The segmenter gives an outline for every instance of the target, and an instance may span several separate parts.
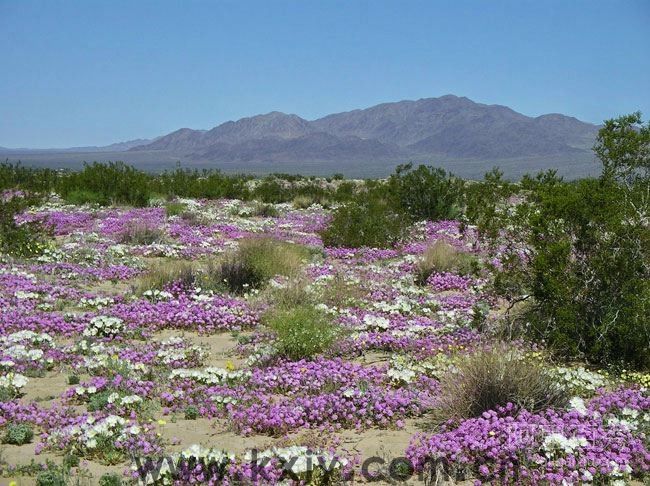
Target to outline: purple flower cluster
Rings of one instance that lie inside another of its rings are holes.
[[[644,415],[650,413],[650,399],[640,390],[629,389],[600,395],[589,403],[584,410],[577,409],[566,412],[550,410],[539,415],[523,411],[516,413],[512,404],[498,410],[486,412],[480,417],[463,421],[457,427],[431,435],[416,435],[407,450],[407,456],[419,472],[433,464],[445,466],[447,473],[461,475],[466,472],[477,478],[478,483],[579,484],[586,482],[607,483],[614,480],[638,476],[650,470],[650,452],[642,434],[635,433],[635,425],[614,420],[616,414]]]

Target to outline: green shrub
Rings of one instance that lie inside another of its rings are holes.
[[[69,386],[70,385],[76,385],[80,383],[80,379],[78,375],[69,375],[67,381]]]
[[[36,478],[36,486],[66,486],[67,482],[64,473],[59,468],[51,467],[44,471],[40,472]]]
[[[97,202],[104,205],[113,204],[128,204],[139,207],[143,207],[147,205],[151,195],[150,182],[152,176],[120,162],[103,164],[96,163],[90,164],[85,164],[83,170],[76,172],[68,172],[58,178],[55,188],[65,199],[69,200],[81,197],[83,202]],[[91,200],[82,199],[87,197]]]
[[[18,257],[31,257],[41,254],[48,244],[50,238],[48,232],[44,226],[37,222],[26,222],[18,225],[15,218],[29,207],[40,202],[40,198],[32,195],[28,195],[4,196],[0,195],[0,252]]]
[[[114,473],[106,473],[100,477],[99,482],[99,486],[121,486],[124,484],[122,478],[118,475]]]
[[[432,221],[457,218],[461,214],[463,189],[463,181],[440,168],[421,165],[414,169],[412,164],[398,166],[388,180],[386,189],[395,208],[408,216],[413,220],[428,220]]]
[[[291,309],[278,310],[265,316],[265,324],[277,334],[276,347],[278,354],[291,360],[309,359],[328,350],[340,334],[340,330],[327,315],[312,306],[305,305]]]
[[[196,420],[199,416],[199,411],[197,407],[193,406],[189,406],[185,408],[184,415],[185,419],[190,420]]]
[[[460,359],[441,379],[441,386],[436,416],[442,422],[449,420],[460,420],[479,416],[484,412],[512,403],[518,409],[525,409],[531,412],[540,412],[549,408],[565,406],[569,398],[566,392],[545,369],[543,364],[524,359],[517,350],[511,349],[503,345],[498,345],[494,349],[482,351]]]
[[[104,409],[108,404],[108,398],[113,392],[113,390],[104,390],[106,391],[99,392],[91,396],[91,397],[87,405],[88,412],[92,412],[97,411]]]
[[[92,191],[81,189],[77,189],[68,193],[65,197],[65,201],[70,204],[78,205],[87,204],[92,204],[105,205],[109,203],[109,200],[100,194]]]
[[[63,457],[62,465],[65,468],[69,469],[74,467],[78,467],[80,463],[80,459],[77,455],[69,453]]]
[[[305,195],[300,195],[298,196],[297,196],[293,199],[292,204],[295,209],[305,209],[311,206],[315,202],[313,198],[309,196]]]
[[[7,444],[20,445],[26,444],[31,442],[33,438],[33,430],[31,426],[27,424],[21,423],[17,424],[13,423],[7,424],[7,427],[2,442]]]
[[[391,247],[403,238],[408,227],[407,218],[392,208],[388,202],[372,195],[361,197],[336,209],[328,226],[320,234],[324,244],[333,247],[369,247],[380,248]]]

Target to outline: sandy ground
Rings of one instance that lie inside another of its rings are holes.
[[[205,419],[187,420],[181,417],[160,416],[166,423],[159,426],[159,431],[169,444],[168,451],[175,452],[195,443],[208,447],[219,447],[239,455],[252,448],[265,449],[275,445],[281,447],[300,442],[302,436],[313,438],[319,434],[312,431],[300,432],[288,438],[276,438],[264,435],[241,437],[230,430],[226,421]],[[358,433],[352,430],[345,430],[338,433],[342,447],[351,455],[358,455],[362,463],[369,458],[375,458],[369,467],[370,471],[387,471],[387,465],[392,459],[402,457],[412,435],[422,429],[418,420],[407,420],[405,428],[388,430],[372,429]],[[230,333],[221,333],[207,336],[185,331],[165,330],[154,335],[154,339],[161,340],[174,336],[182,336],[210,351],[204,366],[224,366],[228,360],[239,366],[243,361],[233,354],[238,342]],[[48,407],[58,402],[58,397],[69,387],[67,381],[70,371],[47,371],[44,376],[31,378],[25,388],[25,401],[37,401],[41,406]],[[48,459],[60,464],[62,456],[54,453],[35,455],[35,442],[22,446],[0,445],[0,453],[3,460],[12,465],[27,465],[33,460],[42,464]],[[71,485],[97,485],[100,476],[107,472],[123,473],[131,464],[125,463],[109,466],[92,461],[81,461],[82,475],[73,479]],[[386,361],[391,357],[389,353],[372,352],[355,360],[365,365],[375,365]],[[0,486],[8,485],[13,481],[19,486],[35,485],[35,477],[17,477],[13,478],[0,478]],[[408,484],[420,483],[415,477]],[[84,406],[76,406],[80,412],[84,410]],[[373,484],[382,484],[387,482],[380,481]],[[355,482],[363,482],[360,477]],[[89,377],[81,376],[82,381]]]

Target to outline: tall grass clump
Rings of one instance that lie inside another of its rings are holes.
[[[421,285],[424,285],[429,277],[435,273],[440,273],[453,272],[462,275],[476,274],[479,268],[478,260],[473,255],[463,252],[458,251],[455,247],[439,239],[435,243],[428,247],[417,263],[416,272],[416,282]]]
[[[306,247],[281,241],[271,238],[251,238],[241,240],[237,251],[226,257],[217,270],[220,275],[220,279],[231,292],[240,293],[252,288],[258,288],[275,276],[296,277],[299,273],[305,260],[311,256],[310,251]]]
[[[492,349],[480,351],[472,355],[460,359],[456,365],[442,377],[439,401],[436,415],[440,422],[451,420],[456,421],[479,416],[484,412],[512,403],[517,409],[525,409],[531,412],[539,412],[550,408],[566,406],[569,397],[566,392],[545,369],[542,363],[525,359],[520,352],[505,345],[499,345]]]
[[[291,360],[309,359],[321,354],[330,348],[340,334],[340,330],[325,313],[308,304],[288,309],[277,310],[268,314],[264,319],[265,324],[276,333],[277,339],[275,344],[278,355]]]
[[[191,288],[197,283],[197,265],[190,261],[174,260],[164,260],[156,263],[144,274],[140,276],[134,288],[135,292],[140,295],[148,290],[163,290],[171,284],[179,283],[186,287]]]
[[[165,235],[164,231],[160,229],[147,224],[133,222],[126,225],[119,236],[119,242],[123,244],[148,245],[150,244],[163,242],[165,239]]]

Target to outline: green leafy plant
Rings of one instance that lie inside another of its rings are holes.
[[[199,411],[197,407],[193,406],[189,406],[185,408],[184,415],[185,419],[190,420],[196,420],[199,416]]]
[[[340,334],[339,329],[326,314],[312,306],[301,306],[296,308],[274,311],[265,317],[265,324],[275,332],[277,336],[275,345],[279,355],[292,360],[308,359],[324,352],[330,348]]]
[[[26,444],[31,442],[33,438],[33,430],[31,426],[27,424],[21,423],[17,424],[15,423],[11,423],[7,425],[4,437],[3,436],[2,442],[8,444],[21,445]]]
[[[124,483],[121,477],[114,473],[106,473],[100,477],[99,482],[99,486],[122,486]]]

